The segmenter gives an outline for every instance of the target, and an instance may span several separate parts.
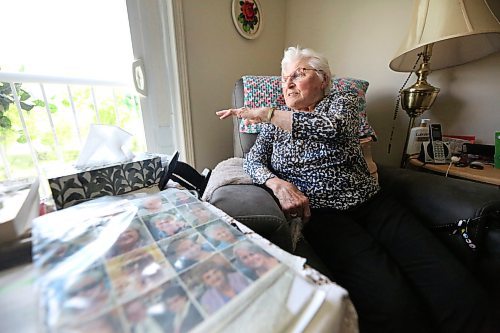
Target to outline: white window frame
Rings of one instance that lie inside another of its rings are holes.
[[[144,78],[147,91],[140,101],[143,114],[144,128],[148,150],[153,152],[170,154],[175,151],[179,151],[181,160],[185,161],[195,167],[191,117],[188,89],[186,58],[183,24],[182,0],[126,0],[134,57],[136,59],[142,59],[144,66]]]

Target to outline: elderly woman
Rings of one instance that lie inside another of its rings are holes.
[[[306,223],[303,234],[330,269],[336,281],[348,290],[359,315],[361,331],[396,332],[479,332],[486,313],[486,295],[471,275],[419,221],[381,189],[370,175],[358,140],[359,115],[357,109],[357,96],[346,92],[330,91],[331,74],[327,59],[313,50],[291,47],[286,50],[282,62],[282,88],[286,104],[292,111],[277,110],[271,107],[218,110],[217,115],[222,119],[232,116],[242,118],[247,124],[265,123],[252,149],[246,157],[244,168],[256,183],[269,188],[277,198],[286,216],[293,217],[299,216]]]

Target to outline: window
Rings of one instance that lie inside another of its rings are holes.
[[[2,22],[4,27],[9,27],[12,33],[4,33],[2,39],[2,56],[0,60],[0,68],[4,71],[48,74],[55,76],[101,79],[117,81],[131,81],[131,64],[133,57],[126,5],[125,0],[49,0],[45,1],[27,0],[6,1],[2,0],[0,4],[1,12],[14,14],[3,15]]]
[[[2,23],[14,33],[4,35],[2,41],[2,55],[0,61],[0,97],[2,102],[0,109],[0,180],[34,175],[43,176],[52,169],[59,168],[61,163],[68,164],[76,160],[92,123],[113,124],[119,126],[133,134],[132,150],[145,152],[146,148],[139,98],[133,89],[131,78],[132,48],[126,3],[122,0],[80,0],[76,1],[54,0],[46,1],[28,0],[0,1],[0,12],[5,13],[16,13],[16,15],[4,15]]]
[[[56,168],[75,161],[84,143],[91,123],[115,124],[134,134],[133,148],[137,151],[171,154],[178,150],[182,160],[192,164],[194,157],[192,145],[188,94],[180,86],[187,87],[183,52],[182,17],[181,1],[175,0],[72,0],[49,0],[45,1],[27,0],[10,1],[0,0],[0,12],[5,13],[15,12],[4,25],[14,28],[15,34],[7,36],[2,42],[10,48],[0,59],[0,81],[9,105],[0,113],[0,179],[21,177],[31,173],[44,177],[46,168]],[[141,58],[145,67],[146,96],[139,96],[132,86],[132,61]]]

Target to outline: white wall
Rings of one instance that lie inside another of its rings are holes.
[[[249,74],[259,75],[270,74],[279,74],[281,57],[283,52],[285,36],[285,0],[260,0],[264,21],[262,34],[256,40],[247,40],[239,35],[233,23],[231,13],[231,0],[213,0],[209,1],[186,0],[182,2],[186,46],[190,101],[192,118],[196,169],[201,170],[206,167],[212,168],[219,162],[233,155],[232,124],[230,120],[220,121],[214,111],[230,107],[232,99],[232,91],[234,84],[242,75]]]
[[[395,101],[398,91],[408,74],[394,72],[389,69],[388,65],[406,34],[412,6],[414,0],[380,0],[376,1],[356,0],[288,0],[286,8],[286,45],[299,45],[312,48],[322,52],[328,57],[333,71],[338,76],[350,76],[368,80],[370,85],[367,95],[367,109],[370,122],[379,135],[380,140],[374,147],[375,160],[395,165],[399,164],[409,117],[401,109],[396,124],[396,130],[392,145],[392,153],[388,156],[387,149],[391,128]],[[428,82],[442,89],[432,109],[423,115],[427,118],[442,123],[444,134],[462,134],[475,135],[478,143],[493,144],[494,130],[500,130],[500,54],[496,54],[472,63],[431,73]],[[408,82],[415,83],[415,75]]]
[[[373,147],[376,161],[397,165],[401,157],[408,120],[407,115],[401,109],[397,120],[391,155],[386,154],[391,128],[396,95],[408,74],[391,71],[388,65],[406,34],[413,0],[380,0],[376,1],[356,0],[260,0],[264,13],[265,24],[263,34],[255,40],[246,40],[239,36],[233,25],[230,10],[231,0],[213,0],[209,1],[183,0],[183,6],[189,83],[192,114],[196,168],[213,167],[220,161],[232,155],[232,134],[230,121],[221,121],[213,114],[216,110],[230,106],[232,89],[235,81],[243,74],[277,74],[284,47],[297,44],[323,52],[329,59],[334,73],[338,76],[352,76],[370,81],[367,97],[369,120],[379,135],[380,141]],[[431,73],[427,81],[442,89],[432,110],[423,115],[443,124],[444,134],[466,134],[475,135],[479,143],[493,144],[493,132],[500,129],[500,53],[472,63]],[[498,0],[492,0],[493,8],[498,13]],[[409,80],[411,85],[415,80],[414,76]]]

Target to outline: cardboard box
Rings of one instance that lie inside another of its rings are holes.
[[[108,195],[119,195],[138,190],[142,188],[149,187],[159,183],[162,170],[162,164],[160,155],[148,153],[144,153],[137,156],[130,162],[112,164],[101,167],[82,170],[73,167],[60,173],[55,177],[50,177],[48,180],[54,202],[57,209],[65,208],[90,199]]]
[[[27,232],[31,225],[31,221],[39,215],[40,200],[39,191],[39,180],[36,178],[25,178],[0,182],[0,243],[7,243],[15,240]]]

